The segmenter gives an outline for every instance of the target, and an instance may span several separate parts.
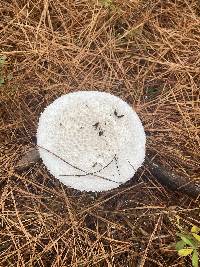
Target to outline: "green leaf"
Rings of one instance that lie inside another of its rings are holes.
[[[13,75],[12,74],[8,74],[7,79],[9,81],[13,79]]]
[[[0,56],[0,67],[4,65],[6,60],[6,56]]]
[[[200,228],[194,225],[191,229],[191,232],[194,233],[198,234],[200,232]]]
[[[184,241],[182,240],[181,240],[177,242],[176,245],[176,250],[178,251],[184,248],[185,244],[186,245]]]
[[[178,252],[179,256],[185,256],[190,255],[193,251],[193,249],[191,248],[186,248],[184,249],[180,249]]]
[[[4,84],[5,82],[4,78],[1,78],[0,76],[0,86]]]
[[[198,235],[195,233],[191,234],[195,237],[194,238],[200,242],[200,235]]]
[[[179,233],[177,234],[185,243],[186,244],[194,248],[195,248],[195,244],[194,241],[193,241],[191,236],[189,235]]]
[[[104,7],[111,7],[113,4],[113,0],[102,0],[100,1],[103,6],[104,4]]]
[[[192,266],[194,267],[198,267],[198,254],[197,250],[195,250],[193,251],[192,260]]]

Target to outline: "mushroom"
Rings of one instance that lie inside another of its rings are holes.
[[[134,110],[125,102],[121,99],[108,93],[95,91],[78,91],[61,96],[48,106],[44,110],[39,119],[39,123],[37,131],[37,144],[40,156],[50,173],[64,184],[70,187],[83,191],[100,191],[109,190],[117,187],[132,178],[137,170],[143,163],[145,156],[145,145],[146,139],[144,129],[138,116]]]

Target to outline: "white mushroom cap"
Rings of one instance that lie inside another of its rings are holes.
[[[40,116],[37,134],[37,143],[40,155],[49,172],[66,185],[73,188],[83,191],[103,191],[118,187],[121,184],[132,178],[136,171],[143,163],[145,156],[145,145],[146,139],[144,130],[141,121],[136,113],[126,102],[115,96],[108,93],[95,91],[80,91],[61,96],[48,106]]]

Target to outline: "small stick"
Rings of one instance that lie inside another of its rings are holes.
[[[198,184],[193,182],[189,182],[187,178],[182,176],[179,176],[171,171],[160,165],[159,165],[151,160],[147,157],[145,162],[148,168],[155,178],[163,185],[174,191],[176,190],[186,194],[194,198],[200,196],[200,181]]]
[[[43,147],[36,145],[40,148],[45,150],[53,155],[67,164],[72,167],[76,169],[77,170],[81,171],[85,173],[84,176],[89,175],[92,173],[87,173],[87,172],[74,165],[73,165],[67,161],[63,159],[59,156],[47,149]],[[102,176],[94,174],[96,175],[93,176],[95,176],[102,179],[109,181],[114,182],[118,184],[121,184],[121,182],[118,182]],[[108,166],[113,160],[112,158],[112,161],[105,166]],[[78,175],[70,175],[73,176],[80,176]],[[66,176],[64,175],[59,175],[62,176]]]

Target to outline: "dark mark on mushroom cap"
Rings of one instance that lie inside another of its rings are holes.
[[[121,118],[124,117],[124,114],[120,115],[119,116],[116,110],[114,110],[114,114],[117,118]]]
[[[104,132],[105,131],[100,130],[99,132],[99,136],[102,136]]]
[[[99,125],[99,122],[98,122],[93,125],[92,126],[96,128],[94,129],[97,129]]]

